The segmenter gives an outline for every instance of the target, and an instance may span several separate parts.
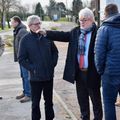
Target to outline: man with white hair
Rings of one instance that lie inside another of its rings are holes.
[[[58,31],[46,31],[46,34],[48,38],[52,40],[65,42],[69,42],[67,55],[66,62],[63,79],[72,83],[74,83],[76,80],[76,86],[78,102],[80,106],[81,116],[82,120],[90,120],[90,113],[89,102],[89,98],[90,96],[93,105],[94,119],[95,120],[102,120],[102,106],[101,101],[100,84],[101,82],[99,74],[97,72],[94,61],[94,46],[97,29],[96,25],[95,24],[94,16],[93,12],[89,9],[87,8],[83,8],[79,13],[79,18],[80,26],[76,27],[72,30],[68,32]],[[42,30],[41,33],[45,34],[44,30],[43,32]]]
[[[26,69],[30,71],[30,78],[32,103],[32,120],[40,120],[41,116],[39,104],[40,104],[41,94],[43,91],[43,95],[45,102],[45,120],[53,120],[54,116],[53,103],[53,85],[54,67],[56,66],[58,57],[58,52],[56,47],[55,44],[44,36],[36,32],[40,29],[41,25],[41,21],[39,17],[35,15],[31,15],[33,16],[29,16],[27,20],[28,27],[30,28],[30,32],[23,38],[20,44],[19,56],[18,57],[19,63],[25,67]]]

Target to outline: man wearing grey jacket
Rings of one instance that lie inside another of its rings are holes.
[[[13,30],[14,38],[13,44],[14,50],[14,61],[16,62],[18,61],[18,57],[19,45],[22,38],[28,33],[26,29],[26,27],[21,21],[20,17],[16,16],[15,16],[11,18],[11,26],[15,29]],[[23,90],[22,94],[18,95],[16,98],[16,99],[20,99],[21,104],[22,103],[30,101],[31,94],[30,85],[29,78],[29,74],[28,70],[26,70],[23,66],[19,64],[20,68],[20,72],[22,79],[23,86]]]

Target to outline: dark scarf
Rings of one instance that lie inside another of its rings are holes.
[[[78,53],[81,55],[85,55],[85,49],[86,51],[85,44],[85,35],[90,32],[93,31],[94,27],[95,29],[95,24],[93,24],[90,28],[86,29],[81,29],[81,31],[80,29],[81,33],[79,37],[78,44]]]

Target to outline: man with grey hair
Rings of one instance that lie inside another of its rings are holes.
[[[32,120],[40,120],[41,116],[39,104],[40,104],[41,94],[43,91],[43,94],[45,102],[45,120],[53,120],[54,116],[53,103],[53,85],[54,67],[56,66],[58,57],[58,52],[56,47],[53,41],[51,41],[44,36],[37,32],[41,27],[41,21],[39,17],[35,15],[34,15],[27,17],[27,22],[29,29],[30,27],[30,31],[22,40],[20,46],[19,55],[18,60],[19,58],[19,63],[23,65],[26,69],[30,71],[30,82],[31,86],[32,102]]]
[[[97,72],[94,61],[94,46],[97,29],[96,25],[95,24],[93,12],[89,9],[87,8],[83,8],[79,13],[79,18],[80,26],[76,27],[72,30],[68,32],[58,31],[46,31],[46,35],[49,39],[57,41],[68,42],[69,42],[67,55],[66,62],[63,79],[72,83],[74,83],[76,80],[76,86],[78,102],[80,106],[81,116],[82,120],[90,120],[89,96],[91,98],[93,106],[94,118],[94,120],[102,120],[102,106],[101,101],[100,84],[101,82],[99,74]],[[41,33],[45,34],[45,32],[44,31],[40,31]]]

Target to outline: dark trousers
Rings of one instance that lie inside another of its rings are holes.
[[[78,102],[80,107],[81,115],[82,120],[90,120],[90,111],[89,98],[90,96],[93,105],[94,119],[95,120],[102,120],[103,115],[102,108],[101,97],[100,88],[91,88],[87,87],[87,72],[80,72],[80,73],[77,80],[76,81],[76,87]],[[94,80],[94,75],[93,78]]]
[[[45,120],[53,120],[54,116],[53,103],[53,80],[50,81],[40,82],[33,81],[29,82],[31,83],[31,87],[32,101],[32,120],[40,120],[41,116],[40,107],[39,108],[41,98],[41,94],[43,90],[43,95],[45,102]]]
[[[105,120],[117,120],[116,115],[115,103],[116,101],[117,95],[120,89],[120,76],[115,76],[104,74],[102,77],[102,83],[103,95],[104,109],[105,116]]]

